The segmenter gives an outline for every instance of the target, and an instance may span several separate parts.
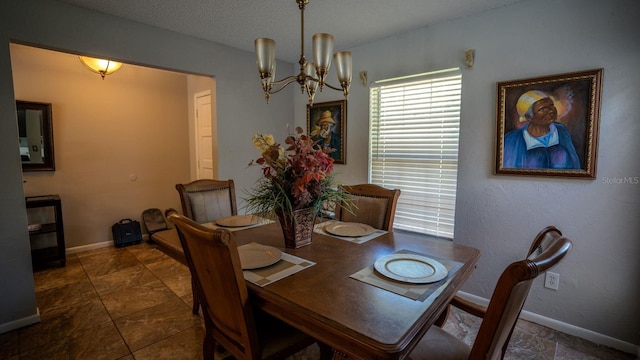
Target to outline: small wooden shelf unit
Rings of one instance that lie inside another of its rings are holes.
[[[54,217],[53,222],[42,224],[41,228],[37,230],[29,232],[30,238],[33,239],[40,235],[52,233],[56,233],[56,245],[38,249],[31,249],[33,267],[36,268],[58,260],[63,267],[66,263],[65,245],[61,201],[59,195],[46,195],[44,196],[36,196],[26,197],[26,209],[34,208],[54,207]]]

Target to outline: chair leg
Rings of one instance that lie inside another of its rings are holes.
[[[447,320],[450,313],[450,305],[447,305],[446,307],[436,320],[434,324],[435,325],[439,327],[443,327],[445,324]]]
[[[328,345],[318,341],[317,343],[319,347],[320,351],[320,359],[323,360],[328,360],[332,359],[333,355],[333,349],[329,346]]]
[[[211,334],[207,331],[206,330],[203,346],[203,359],[206,360],[214,360],[215,358],[215,346],[216,344]]]
[[[193,276],[191,279],[191,283],[193,300],[192,313],[196,315],[198,314],[200,305],[199,300],[196,289],[196,285],[194,281]]]

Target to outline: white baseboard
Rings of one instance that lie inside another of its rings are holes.
[[[531,312],[524,310],[521,313],[520,318],[564,333],[582,338],[592,342],[619,350],[629,354],[638,353],[640,357],[640,346],[614,338],[566,323]],[[465,292],[459,291],[458,295],[465,299],[486,307],[490,300]]]
[[[95,243],[91,244],[78,246],[69,248],[66,249],[66,254],[68,255],[82,252],[96,249],[108,247],[113,246],[113,241],[105,241],[103,242]]]
[[[96,243],[67,248],[65,252],[67,255],[74,254],[91,250],[103,248],[113,246],[114,242],[112,241],[107,241]],[[148,241],[148,234],[142,234],[142,242]]]
[[[0,324],[0,334],[1,334],[20,328],[37,323],[41,321],[38,307],[36,309],[36,314],[32,315],[19,319],[8,322],[9,323]]]

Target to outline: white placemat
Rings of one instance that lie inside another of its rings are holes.
[[[387,231],[376,229],[374,229],[374,232],[370,234],[365,236],[355,237],[347,237],[337,236],[329,233],[324,230],[326,226],[333,224],[340,223],[342,222],[335,220],[332,220],[320,223],[319,223],[314,226],[314,232],[332,237],[343,240],[358,244],[364,243],[377,237],[388,233]]]
[[[243,272],[245,280],[249,281],[261,287],[263,287],[314,265],[317,263],[301,258],[283,252],[281,260],[274,264],[260,269],[244,270]]]

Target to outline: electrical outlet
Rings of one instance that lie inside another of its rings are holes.
[[[559,279],[560,275],[557,273],[550,272],[546,272],[545,279],[545,285],[544,283],[545,288],[553,289],[554,290],[558,290],[559,284]]]

